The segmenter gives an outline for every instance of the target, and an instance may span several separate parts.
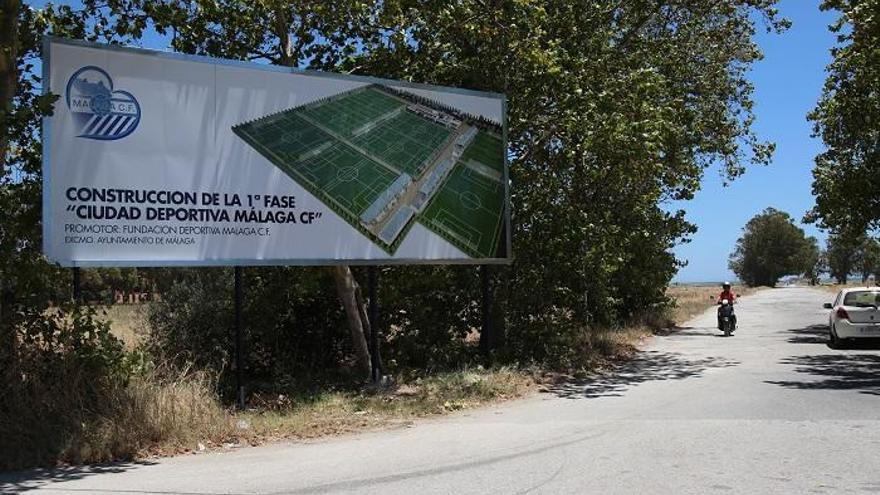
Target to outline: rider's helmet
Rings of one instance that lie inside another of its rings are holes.
[[[731,286],[730,282],[725,281],[724,283],[723,281],[722,287],[723,289],[728,290],[732,287]]]

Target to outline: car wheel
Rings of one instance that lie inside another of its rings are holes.
[[[834,325],[831,325],[829,332],[829,339],[828,346],[834,349],[840,347],[840,340],[836,332]]]

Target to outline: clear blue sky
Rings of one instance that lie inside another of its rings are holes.
[[[783,0],[779,5],[780,13],[792,21],[792,28],[781,35],[759,33],[757,40],[765,55],[764,59],[756,64],[749,78],[754,83],[757,120],[755,128],[760,138],[774,141],[777,146],[773,161],[768,167],[754,167],[727,187],[723,187],[716,170],[708,170],[702,189],[693,201],[681,205],[688,213],[688,219],[699,227],[691,243],[682,245],[675,250],[678,257],[689,262],[675,278],[681,282],[714,281],[736,278],[727,268],[727,259],[746,222],[753,216],[769,206],[788,212],[799,222],[813,203],[811,191],[811,171],[814,157],[822,148],[821,141],[811,138],[811,126],[804,117],[814,106],[820,94],[825,77],[825,67],[830,61],[829,50],[836,40],[826,27],[836,18],[836,12],[821,12],[818,7],[820,0]],[[808,234],[816,236],[823,246],[826,235],[811,225],[802,225]]]

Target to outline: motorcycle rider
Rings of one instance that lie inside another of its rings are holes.
[[[727,299],[729,304],[731,305],[731,310],[736,296],[732,291],[730,282],[725,281],[722,285],[722,291],[718,297],[717,302],[719,306],[717,313],[718,329],[721,331],[722,327],[721,306],[722,300]],[[732,323],[733,323],[732,328],[736,329],[736,315],[731,311]]]

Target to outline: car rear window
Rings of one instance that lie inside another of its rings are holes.
[[[880,291],[854,291],[848,293],[845,295],[843,304],[847,306],[876,306],[880,305]]]

